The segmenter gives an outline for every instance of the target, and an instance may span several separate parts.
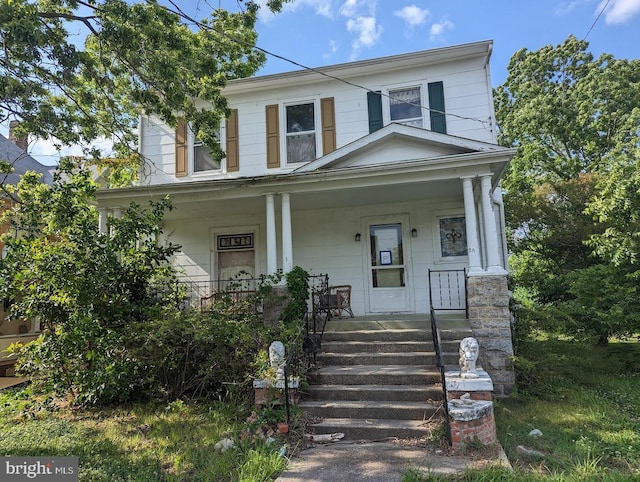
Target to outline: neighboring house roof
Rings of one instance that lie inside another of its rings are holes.
[[[17,184],[22,176],[28,171],[33,171],[42,174],[41,181],[46,184],[51,184],[53,179],[50,166],[45,166],[0,134],[0,159],[8,162],[13,165],[14,171],[7,176],[6,179],[2,175],[0,178],[7,184]]]

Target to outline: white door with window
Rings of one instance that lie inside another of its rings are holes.
[[[367,222],[367,235],[369,299],[369,312],[376,313],[408,312],[412,310],[411,286],[409,263],[410,249],[405,231],[409,220],[396,218],[391,222]]]

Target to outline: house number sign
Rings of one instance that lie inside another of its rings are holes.
[[[230,250],[247,249],[254,247],[254,237],[253,233],[246,233],[248,234],[228,235],[219,235],[217,238],[217,249],[220,251]]]

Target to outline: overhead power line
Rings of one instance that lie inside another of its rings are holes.
[[[259,51],[267,55],[284,61],[304,70],[310,71],[347,85],[391,99],[392,97],[388,94],[373,90],[365,86],[350,81],[334,75],[329,74],[318,68],[309,67],[289,58],[270,51],[237,38],[225,32],[221,32],[214,29],[214,27],[203,23],[193,18],[187,14],[178,6],[174,0],[169,0],[169,3],[176,9],[174,10],[164,5],[158,5],[170,12],[179,16],[192,23],[199,28],[207,30],[212,30],[218,34],[236,43],[245,47],[249,47]],[[484,119],[464,116],[431,108],[420,104],[416,104],[408,102],[403,103],[419,108],[423,110],[457,118],[463,120],[468,120],[481,123],[485,129],[490,130],[492,127],[490,119]]]
[[[602,15],[608,6],[611,0],[607,0],[606,2],[595,19],[592,24],[583,38],[583,42],[585,40],[591,32]]]

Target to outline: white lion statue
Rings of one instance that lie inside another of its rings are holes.
[[[476,338],[470,337],[466,337],[461,341],[459,351],[460,376],[463,378],[477,378],[478,375],[476,367],[479,351],[479,344]]]

